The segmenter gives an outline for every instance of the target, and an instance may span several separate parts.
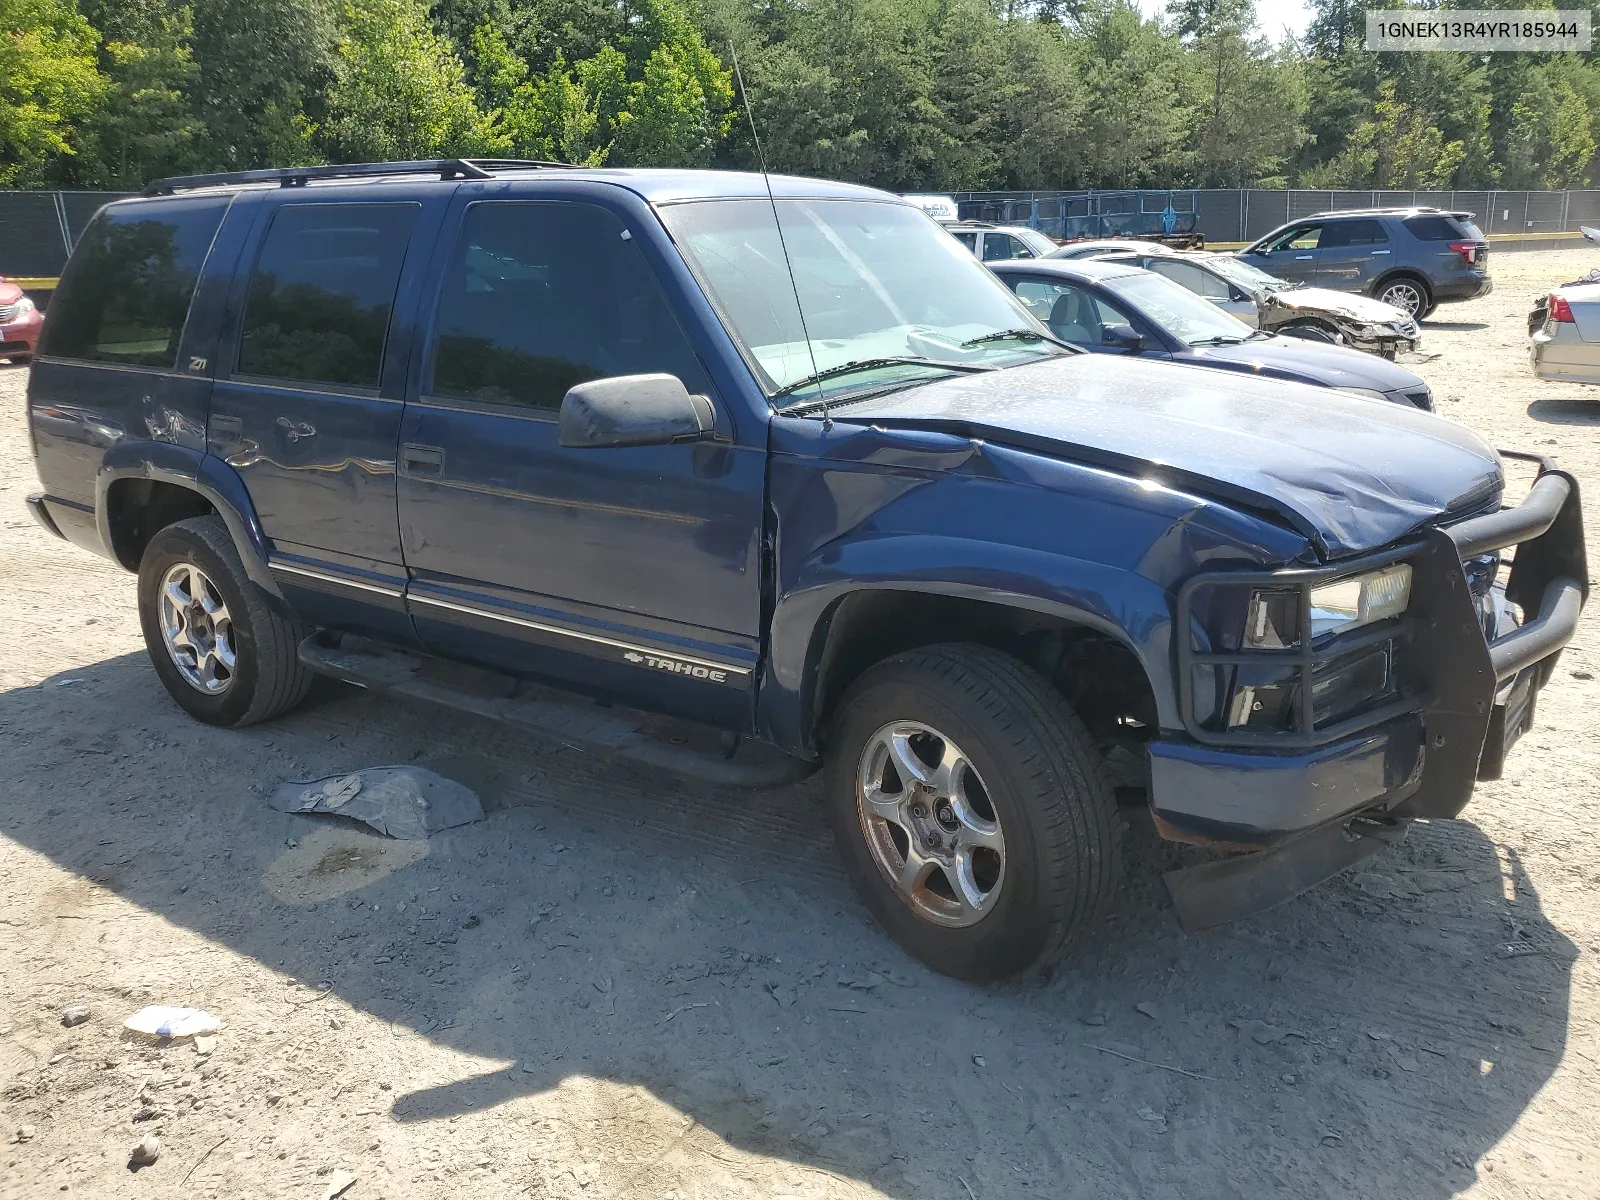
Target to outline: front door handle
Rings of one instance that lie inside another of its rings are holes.
[[[401,446],[401,469],[404,474],[419,477],[439,477],[442,473],[444,461],[444,452],[442,448],[412,444],[406,444]]]
[[[236,441],[243,438],[243,418],[238,416],[219,415],[213,414],[210,420],[212,439],[216,441]]]
[[[1308,254],[1300,255],[1295,256],[1295,261],[1307,261],[1312,259],[1314,255]]]
[[[1382,255],[1387,255],[1391,254],[1391,251],[1387,249],[1381,249],[1379,250],[1375,250],[1371,252],[1373,256]]]

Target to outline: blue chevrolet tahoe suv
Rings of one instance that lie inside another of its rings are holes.
[[[291,709],[317,674],[458,707],[613,751],[662,774],[747,785],[791,783],[825,762],[822,802],[855,885],[892,937],[940,971],[989,980],[1054,957],[1102,911],[1117,884],[1125,805],[1146,804],[1162,836],[1218,852],[1168,878],[1181,921],[1203,927],[1284,899],[1401,837],[1413,817],[1454,817],[1524,729],[1587,594],[1577,483],[1545,461],[1526,499],[1507,507],[1501,456],[1467,429],[1424,412],[1293,383],[1081,353],[1054,340],[1002,283],[918,210],[882,192],[825,183],[715,172],[600,170],[449,160],[168,179],[99,212],[66,267],[28,388],[31,437],[43,491],[27,502],[45,528],[134,570],[151,664],[176,702],[203,722],[241,726]]]

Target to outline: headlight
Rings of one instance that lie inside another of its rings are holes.
[[[1381,401],[1388,402],[1388,398],[1386,394],[1379,390],[1350,387],[1340,387],[1333,389],[1344,393]]]
[[[1409,564],[1400,564],[1390,568],[1325,584],[1310,591],[1312,641],[1401,615],[1408,605],[1413,570]],[[1258,590],[1252,593],[1243,640],[1246,649],[1284,649],[1299,645],[1299,593]]]
[[[15,310],[17,316],[25,315],[33,312],[36,306],[32,300],[26,296],[22,296],[16,303]]]

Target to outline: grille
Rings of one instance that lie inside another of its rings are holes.
[[[8,323],[18,316],[19,305],[15,303],[10,304],[0,304],[0,324]]]
[[[1420,390],[1412,391],[1405,393],[1406,397],[1414,406],[1425,411],[1434,411],[1433,397],[1430,389],[1425,388]]]

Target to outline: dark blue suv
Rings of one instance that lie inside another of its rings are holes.
[[[101,211],[78,244],[53,304],[29,387],[29,422],[43,492],[27,501],[44,527],[133,571],[152,665],[175,701],[203,722],[236,727],[288,711],[318,674],[464,709],[613,752],[653,771],[732,785],[789,784],[826,762],[821,803],[864,901],[901,945],[942,971],[982,981],[1052,958],[1101,912],[1118,879],[1124,804],[1147,805],[1162,836],[1229,854],[1169,877],[1183,922],[1205,926],[1278,901],[1401,837],[1412,817],[1454,817],[1524,729],[1587,593],[1576,481],[1545,462],[1521,505],[1506,507],[1501,457],[1466,428],[1414,409],[1268,379],[1082,353],[1057,342],[980,263],[914,207],[871,189],[800,179],[450,160],[169,179]],[[1498,551],[1521,543],[1503,587]]]

